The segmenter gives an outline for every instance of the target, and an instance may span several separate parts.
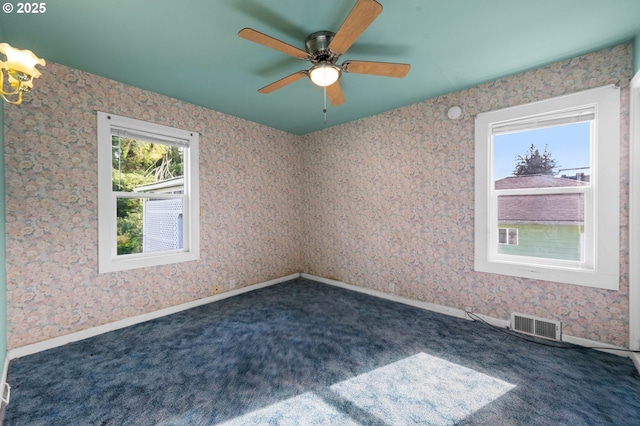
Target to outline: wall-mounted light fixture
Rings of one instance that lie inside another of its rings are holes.
[[[22,96],[24,92],[29,92],[33,86],[33,78],[38,78],[41,74],[34,66],[39,65],[44,66],[46,63],[44,59],[39,58],[29,50],[24,50],[16,49],[5,43],[0,43],[0,52],[5,55],[6,61],[0,61],[0,96],[7,102],[13,104],[20,104],[22,101]]]

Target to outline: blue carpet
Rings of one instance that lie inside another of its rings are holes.
[[[7,381],[12,385],[11,402],[6,410],[5,425],[397,425],[416,424],[439,425],[625,425],[640,424],[640,377],[629,359],[587,349],[564,350],[537,345],[495,331],[480,323],[454,318],[303,279],[297,279],[11,361]]]

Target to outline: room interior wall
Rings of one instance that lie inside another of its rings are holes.
[[[418,300],[461,309],[472,307],[473,312],[507,320],[512,311],[563,321],[563,334],[623,346],[628,346],[628,224],[629,82],[632,75],[632,44],[625,44],[543,67],[378,115],[306,135],[304,170],[304,270],[308,273]],[[621,118],[620,281],[619,292],[474,272],[474,122],[476,114],[601,86],[618,83],[621,87]],[[448,108],[460,105],[464,114],[457,120],[447,119]],[[328,114],[339,114],[338,108]]]
[[[563,320],[566,334],[626,346],[628,337],[628,84],[632,71],[631,43],[576,58],[326,130],[299,137],[55,64],[48,64],[28,103],[5,107],[6,241],[8,345],[11,349],[212,295],[214,286],[226,292],[232,279],[240,287],[301,271],[418,300],[458,308],[470,306],[478,313],[506,319],[512,310]],[[477,113],[613,83],[622,85],[621,153],[621,275],[619,292],[473,272],[473,222],[474,118]],[[109,274],[97,274],[96,119],[94,109],[200,132],[201,226],[201,259],[195,262]],[[445,116],[449,106],[462,106],[462,118],[452,121]]]
[[[232,286],[241,287],[299,272],[301,268],[300,232],[301,188],[300,182],[301,148],[299,138],[280,131],[49,62],[23,105],[5,107],[6,218],[8,326],[8,349],[18,347],[213,295],[216,287],[219,292],[228,291]],[[200,218],[201,256],[199,261],[113,273],[97,274],[97,179],[96,110],[200,132]]]

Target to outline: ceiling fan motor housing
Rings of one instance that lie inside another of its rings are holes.
[[[331,42],[336,33],[329,31],[319,31],[311,34],[306,38],[305,43],[306,50],[310,56],[310,60],[312,63],[327,62],[332,64],[340,57],[328,48]]]

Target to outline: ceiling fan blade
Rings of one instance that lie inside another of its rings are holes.
[[[340,55],[344,54],[357,39],[376,18],[382,12],[382,6],[376,0],[358,0],[356,4],[351,11],[331,41],[329,47],[332,51]]]
[[[295,73],[285,77],[258,90],[259,93],[268,94],[283,87],[296,81],[307,76],[308,72],[307,70],[302,70]]]
[[[307,52],[286,43],[257,31],[250,28],[244,28],[237,34],[241,37],[251,41],[265,46],[279,51],[302,60],[306,60],[309,56]]]
[[[410,69],[410,64],[379,62],[357,61],[345,61],[342,65],[343,70],[349,73],[365,74],[401,78],[406,76]]]
[[[337,81],[331,85],[326,87],[327,94],[330,102],[332,106],[339,106],[345,102],[344,96],[340,85],[338,81]]]

